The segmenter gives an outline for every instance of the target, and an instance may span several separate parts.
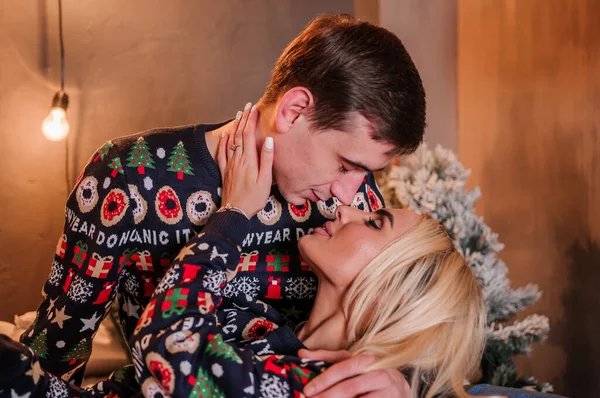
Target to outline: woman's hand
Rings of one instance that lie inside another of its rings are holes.
[[[243,113],[239,111],[232,125],[230,132],[222,134],[219,144],[217,159],[223,180],[222,195],[222,205],[229,204],[244,211],[248,217],[252,217],[264,208],[270,193],[272,182],[272,170],[274,150],[272,137],[267,137],[260,154],[260,165],[259,156],[256,144],[256,129],[258,118],[258,111],[255,106],[251,108],[248,102]]]

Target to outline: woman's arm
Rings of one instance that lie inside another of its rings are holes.
[[[40,358],[32,352],[32,350],[23,344],[15,341],[4,335],[0,335],[0,397],[14,398],[19,397],[41,397],[66,398],[77,397],[81,398],[92,397],[119,397],[123,398],[132,396],[139,392],[132,367],[129,365],[111,374],[109,378],[91,387],[81,388],[65,381],[61,378],[49,373],[42,368]]]
[[[172,266],[169,278],[164,278],[142,316],[130,344],[137,376],[145,396],[152,396],[156,392],[177,396],[252,396],[263,390],[274,389],[279,392],[279,396],[293,396],[301,391],[305,383],[316,374],[314,365],[309,368],[300,359],[279,356],[255,357],[253,352],[224,342],[216,315],[222,300],[222,292],[228,280],[232,278],[240,258],[239,247],[249,229],[249,220],[239,212],[227,211],[213,215],[201,233],[188,242]]]

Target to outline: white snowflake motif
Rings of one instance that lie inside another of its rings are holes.
[[[49,387],[45,397],[50,398],[64,398],[68,397],[68,391],[65,385],[66,384],[53,375],[49,375],[50,379]]]
[[[203,287],[212,293],[216,295],[221,295],[222,293],[221,287],[226,281],[226,276],[225,272],[221,271],[213,270],[209,270],[204,277],[203,282]]]
[[[55,260],[51,269],[51,272],[48,279],[48,283],[53,286],[58,287],[63,276],[64,267],[59,263]]]
[[[244,294],[247,301],[251,301],[258,296],[259,288],[260,290],[259,279],[256,277],[241,276],[234,279],[229,283],[227,285],[223,291],[223,295],[228,298],[237,297],[239,293]]]
[[[68,290],[67,295],[73,301],[81,303],[85,303],[89,299],[92,294],[93,290],[93,285],[91,282],[87,282],[83,279],[78,276],[75,276]]]
[[[297,277],[295,278],[289,278],[287,284],[285,288],[285,292],[288,298],[293,299],[311,299],[315,297],[317,286],[315,277]]]
[[[171,267],[163,277],[154,292],[158,294],[163,293],[170,289],[174,287],[176,282],[178,281],[179,275],[178,271],[180,267],[179,264],[176,264]]]
[[[133,296],[136,296],[139,288],[139,283],[136,279],[133,274],[132,274],[128,272],[124,275],[125,281],[125,288],[128,293]]]
[[[290,388],[289,384],[280,378],[275,375],[264,373],[261,378],[260,389],[261,396],[267,398],[277,398],[288,397],[290,393]]]

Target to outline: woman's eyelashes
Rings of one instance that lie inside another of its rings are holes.
[[[381,220],[375,220],[374,218],[370,217],[369,217],[367,221],[367,224],[373,228],[377,230],[381,230]]]
[[[349,171],[344,165],[340,165],[339,170],[342,174],[347,174]]]

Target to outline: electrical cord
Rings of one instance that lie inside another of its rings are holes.
[[[65,68],[64,55],[63,25],[62,27],[62,0],[58,0],[58,16],[60,52],[61,78],[61,92],[64,92]],[[69,168],[69,140],[68,135],[65,139],[65,177],[67,197],[69,195],[71,186],[70,187]]]

